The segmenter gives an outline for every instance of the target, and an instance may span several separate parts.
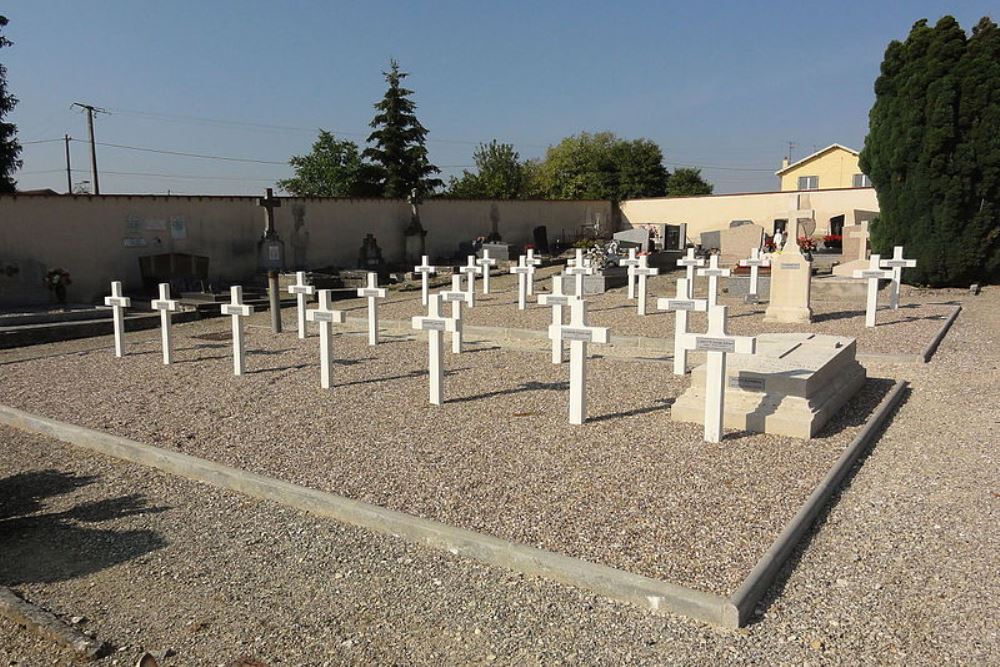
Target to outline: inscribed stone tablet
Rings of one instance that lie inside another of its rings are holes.
[[[566,340],[575,340],[587,342],[591,342],[593,335],[592,331],[585,329],[578,329],[564,328],[561,332],[561,337]]]
[[[907,262],[912,260],[882,260],[880,263],[885,266],[892,267],[898,267],[907,268],[908,266]]]
[[[765,383],[764,379],[760,378],[738,377],[729,377],[729,387],[746,391],[760,392],[764,391]]]
[[[755,294],[748,294],[744,296],[744,302],[748,304],[755,304],[759,303],[759,295]]]
[[[443,321],[426,321],[422,323],[422,329],[426,330],[430,330],[443,331],[446,329],[446,323]]]
[[[727,352],[731,353],[735,352],[735,340],[731,339],[724,339],[705,337],[697,337],[695,349],[699,350]]]
[[[566,296],[553,295],[549,295],[546,299],[546,305],[561,305],[559,306],[569,305],[570,301],[569,302],[570,297]]]
[[[800,269],[801,265],[800,263],[781,263],[780,265],[781,269],[788,270],[796,270]]]
[[[868,270],[870,271],[862,271],[859,276],[866,279],[871,278],[884,278],[884,275],[882,271]]]
[[[667,310],[680,310],[691,311],[695,310],[695,303],[688,300],[671,300],[667,299]]]

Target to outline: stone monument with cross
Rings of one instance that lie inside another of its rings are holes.
[[[245,354],[243,318],[249,317],[255,310],[252,305],[243,304],[242,286],[231,286],[231,303],[221,305],[221,314],[230,316],[232,321],[233,363],[234,375],[239,376],[243,375],[245,367]]]
[[[412,329],[427,331],[428,337],[429,378],[429,402],[434,405],[441,405],[443,401],[443,339],[442,335],[444,331],[454,332],[456,328],[461,326],[461,321],[441,315],[442,298],[440,294],[432,294],[429,299],[427,316],[412,316]]]
[[[686,298],[691,299],[693,295],[695,272],[696,267],[703,267],[705,263],[704,259],[695,257],[695,252],[694,248],[688,248],[685,256],[676,261],[677,266],[685,268],[686,273],[685,278],[688,291]]]
[[[303,270],[296,272],[296,282],[288,287],[287,291],[291,294],[295,295],[297,302],[297,310],[298,338],[305,339],[307,335],[306,326],[306,303],[307,297],[315,294],[315,287],[306,282],[306,274]]]
[[[720,277],[728,277],[731,273],[731,269],[719,267],[719,254],[713,254],[710,259],[708,268],[698,268],[697,275],[701,277],[708,277],[708,291],[707,300],[709,308],[713,307],[717,304],[718,294],[718,282]]]
[[[788,220],[787,237],[782,248],[771,257],[770,297],[764,320],[768,322],[793,323],[810,323],[812,318],[811,297],[812,264],[802,252],[798,242],[800,234],[799,224],[803,219],[813,221],[814,211],[810,209],[798,209],[798,199],[793,199],[796,209],[787,213]]]
[[[842,231],[842,262],[833,267],[833,275],[844,278],[852,278],[855,271],[864,270],[868,267],[868,260],[870,252],[870,234],[868,221],[863,221],[853,225],[845,226]]]
[[[748,292],[745,297],[745,303],[757,303],[760,301],[758,292],[759,278],[759,269],[762,267],[769,267],[771,263],[767,257],[761,255],[758,247],[753,247],[750,251],[750,257],[739,261],[740,267],[750,267],[750,273]]]
[[[552,307],[552,326],[557,327],[563,325],[563,307],[568,306],[575,297],[570,296],[563,293],[563,282],[560,276],[552,276],[552,293],[539,295],[538,304]],[[561,364],[563,359],[563,347],[561,334],[556,337],[552,338],[552,363]]]
[[[366,287],[357,289],[357,297],[367,297],[368,331],[368,343],[371,347],[377,345],[379,341],[379,329],[377,303],[377,299],[381,299],[386,297],[387,293],[386,289],[377,287],[378,274],[374,272],[367,272],[367,283]]]
[[[586,387],[587,379],[586,364],[588,343],[599,343],[606,344],[608,340],[608,328],[588,326],[586,322],[587,308],[585,299],[575,297],[570,304],[571,315],[569,324],[549,325],[549,338],[555,341],[570,340],[570,390],[569,423],[576,425],[584,424],[587,417],[587,392]]]
[[[635,298],[636,277],[632,270],[640,264],[636,254],[637,250],[635,247],[629,247],[627,258],[619,260],[619,265],[627,267],[627,297],[630,301]]]
[[[334,323],[342,324],[346,321],[345,312],[332,309],[332,291],[328,289],[318,291],[318,308],[308,310],[306,314],[307,320],[318,324],[319,334],[321,381],[321,387],[328,390],[331,385],[332,357],[332,327]]]
[[[471,307],[473,302],[470,292],[462,289],[461,280],[461,276],[457,275],[452,275],[452,281],[451,290],[439,292],[443,302],[450,302],[452,305],[452,319],[458,323],[452,333],[452,353],[461,353],[462,349],[462,328],[461,324],[462,314],[462,304],[465,303]]]
[[[704,424],[704,441],[716,443],[721,441],[725,413],[726,367],[726,354],[755,354],[756,341],[754,337],[729,335],[727,327],[727,306],[715,306],[708,309],[708,331],[704,334],[686,333],[683,338],[685,348],[689,350],[700,350],[706,352]]]
[[[637,281],[637,312],[639,316],[645,316],[647,312],[647,277],[659,275],[659,268],[648,267],[648,255],[640,255],[638,265],[630,268]]]
[[[879,284],[879,280],[893,280],[893,270],[880,269],[880,254],[871,254],[869,262],[869,267],[864,270],[854,271],[853,278],[867,280],[866,317],[865,321],[866,327],[875,327]]]
[[[526,307],[527,297],[527,285],[534,272],[534,266],[526,264],[526,255],[520,255],[516,266],[510,267],[509,272],[516,275],[518,280],[518,309],[523,311]]]
[[[162,360],[164,365],[168,365],[172,363],[172,339],[171,330],[172,320],[171,313],[176,312],[179,308],[179,302],[170,298],[170,283],[160,283],[158,287],[159,293],[159,298],[151,302],[151,309],[160,311],[161,328]]]
[[[667,311],[675,311],[674,342],[674,357],[673,366],[674,374],[684,376],[687,372],[687,355],[688,349],[684,344],[684,337],[688,332],[688,313],[694,311],[706,312],[709,303],[704,299],[694,299],[689,297],[689,289],[686,278],[677,279],[675,298],[663,298],[657,299],[657,309]]]
[[[421,302],[424,307],[428,306],[429,286],[429,276],[437,273],[437,267],[430,265],[428,255],[422,255],[420,264],[414,267],[414,274],[421,274]]]
[[[894,251],[893,256],[889,259],[884,259],[880,261],[880,268],[889,268],[892,272],[892,276],[890,286],[890,306],[893,310],[898,309],[900,293],[902,268],[916,268],[917,262],[913,259],[907,259],[903,257],[903,246],[894,246]]]
[[[273,189],[267,187],[265,197],[257,198],[257,205],[265,209],[265,231],[258,244],[258,251],[259,263],[262,269],[267,272],[268,279],[269,301],[272,328],[273,332],[278,333],[282,332],[282,325],[280,308],[279,279],[279,272],[284,268],[285,260],[284,244],[278,236],[275,226],[274,209],[281,207],[281,200],[273,195]]]
[[[131,306],[131,299],[123,295],[122,283],[114,280],[111,284],[111,295],[104,298],[105,306],[111,307],[112,311],[115,352],[115,356],[120,358],[124,356],[126,352],[126,345],[124,323],[124,310]]]
[[[482,288],[484,296],[490,294],[490,272],[492,268],[497,265],[497,259],[490,257],[490,250],[487,248],[482,248],[482,257],[476,260],[476,264],[481,268],[482,274]]]
[[[468,298],[467,303],[471,306],[475,306],[475,284],[476,276],[483,273],[483,268],[477,264],[476,255],[467,255],[467,265],[459,267],[459,273],[467,276],[467,288]]]

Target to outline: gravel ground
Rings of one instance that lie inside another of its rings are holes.
[[[808,332],[847,336],[858,339],[858,353],[895,354],[920,354],[953,309],[949,303],[962,293],[914,289],[904,285],[901,309],[889,310],[887,290],[879,294],[884,306],[878,313],[878,326],[873,329],[865,328],[865,304],[846,301],[813,301],[814,321],[807,326],[763,322],[766,304],[750,305],[720,292],[719,303],[729,306],[730,333],[742,335],[756,335],[761,333]],[[635,302],[626,299],[626,287],[616,288],[602,295],[588,296],[589,323],[609,327],[612,336],[673,337],[675,314],[656,310],[656,297],[675,296],[675,281],[683,271],[650,278],[646,317],[637,316]],[[551,309],[537,304],[530,298],[527,310],[517,311],[516,277],[500,276],[491,280],[491,295],[483,296],[478,282],[476,307],[469,309],[463,306],[463,320],[470,325],[493,326],[543,330],[551,323]],[[408,320],[412,315],[424,314],[418,291],[392,291],[379,307],[379,316],[385,320]],[[349,316],[363,317],[367,303],[364,298],[340,301],[337,307],[348,311]],[[562,269],[547,267],[536,273],[536,294],[550,290],[551,276]],[[704,331],[707,326],[707,315],[693,312],[689,317],[689,331]],[[707,289],[707,279],[697,279],[696,295],[703,298]]]
[[[669,365],[596,359],[589,362],[591,423],[582,428],[567,425],[567,366],[554,367],[546,355],[481,346],[458,357],[447,354],[446,405],[436,409],[426,403],[426,343],[392,338],[374,350],[358,335],[337,335],[333,390],[318,388],[317,337],[300,342],[291,331],[276,337],[263,326],[268,313],[260,313],[247,333],[249,375],[233,378],[224,320],[175,326],[176,364],[168,370],[161,365],[156,343],[133,343],[133,355],[118,361],[108,349],[63,353],[64,344],[46,346],[49,356],[5,365],[0,403],[429,518],[711,592],[731,594],[856,433],[891,382],[872,379],[841,416],[810,442],[770,435],[735,433],[716,446],[702,442],[702,426],[669,421],[669,405],[688,385],[671,373]]]
[[[39,506],[17,506],[14,521],[30,512],[34,520],[11,530],[9,505],[0,517],[4,553],[30,553],[30,558],[0,558],[0,580],[58,614],[86,616],[85,627],[126,650],[100,664],[134,657],[138,646],[179,651],[167,665],[217,665],[244,653],[272,664],[607,664],[1000,665],[996,609],[1000,594],[995,555],[1000,547],[997,513],[1000,489],[996,452],[1000,399],[1000,288],[970,299],[931,365],[893,368],[912,382],[912,392],[870,455],[798,551],[784,576],[770,591],[754,624],[737,632],[721,631],[677,617],[659,617],[540,579],[521,576],[186,481],[0,428],[0,481],[19,473],[51,470],[92,479],[67,493],[57,474],[29,484]],[[67,664],[69,657],[0,620],[0,664]],[[70,569],[34,563],[66,563],[66,544],[79,549]],[[78,511],[99,502],[118,511]],[[24,497],[7,491],[0,499]]]

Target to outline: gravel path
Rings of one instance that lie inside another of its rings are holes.
[[[865,328],[865,304],[848,301],[813,301],[814,321],[807,326],[763,322],[766,304],[750,305],[720,292],[719,303],[729,306],[730,333],[742,335],[756,335],[761,333],[808,332],[847,336],[858,339],[858,353],[895,354],[920,354],[954,307],[949,304],[961,295],[960,291],[931,291],[904,287],[901,308],[894,311],[888,308],[887,290],[879,294],[884,307],[878,311],[878,326],[873,329]],[[683,272],[672,273],[650,278],[646,317],[637,316],[635,302],[626,299],[626,288],[616,288],[602,295],[587,296],[589,320],[593,325],[610,327],[611,335],[673,338],[675,314],[656,310],[656,297],[675,296],[675,281]],[[551,309],[537,304],[530,298],[527,310],[517,311],[516,277],[500,275],[491,281],[491,295],[483,296],[477,282],[476,306],[471,309],[463,307],[463,321],[473,325],[545,330],[551,321]],[[418,291],[392,291],[380,305],[379,314],[383,320],[408,320],[412,315],[424,314]],[[367,304],[365,298],[338,302],[337,307],[348,311],[348,316],[363,317]],[[551,284],[550,276],[560,271],[555,266],[537,271],[536,294],[549,291]],[[705,331],[708,317],[703,313],[690,313],[688,331]],[[707,279],[697,279],[696,295],[704,299]]]
[[[227,324],[218,320],[175,327],[177,364],[165,370],[154,344],[134,343],[131,356],[119,361],[106,349],[58,355],[61,345],[48,346],[53,356],[5,365],[0,403],[429,518],[711,592],[731,594],[842,451],[890,385],[889,380],[875,380],[816,438],[808,442],[769,435],[733,434],[718,446],[703,443],[701,425],[670,422],[669,405],[688,384],[670,373],[670,365],[597,359],[589,362],[591,423],[582,428],[567,425],[567,366],[554,367],[544,354],[481,347],[458,356],[447,354],[446,405],[435,409],[426,403],[426,343],[392,339],[372,350],[359,335],[337,335],[333,390],[318,388],[317,337],[300,342],[291,331],[277,337],[256,325],[247,334],[248,376],[232,377],[229,342],[212,335]]]

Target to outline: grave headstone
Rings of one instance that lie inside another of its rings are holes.
[[[307,335],[306,328],[306,301],[307,297],[315,293],[315,287],[306,283],[306,275],[304,271],[298,271],[296,274],[296,283],[287,288],[288,292],[296,296],[297,304],[298,336],[301,339],[305,339]]]
[[[856,224],[844,227],[842,231],[842,254],[843,262],[833,267],[833,274],[839,277],[852,278],[855,271],[866,269],[868,265],[870,232],[868,221],[863,221]]]
[[[563,325],[563,306],[570,305],[571,301],[574,297],[564,294],[562,287],[562,280],[560,276],[552,276],[552,292],[549,294],[542,294],[537,298],[540,305],[552,307],[552,326],[557,327]],[[556,364],[562,364],[563,350],[561,334],[552,339],[552,362]]]
[[[104,298],[105,305],[112,307],[114,337],[115,341],[115,357],[123,357],[126,352],[126,346],[124,326],[124,309],[131,306],[131,302],[130,298],[123,295],[122,283],[114,280],[111,284],[111,295]]]
[[[429,259],[427,255],[423,255],[420,264],[414,267],[414,273],[421,274],[421,302],[424,307],[428,306],[429,286],[429,276],[436,273],[437,268],[429,264]]]
[[[760,248],[765,234],[764,228],[758,225],[750,223],[729,228],[720,232],[720,254],[724,264],[729,265],[737,262],[742,256],[746,248]]]
[[[484,296],[490,294],[490,272],[492,268],[497,265],[497,260],[491,257],[489,249],[485,247],[482,250],[482,257],[476,260],[476,264],[481,267],[483,280],[482,287]]]
[[[880,256],[877,254],[871,254],[868,269],[864,270],[855,271],[852,277],[867,280],[866,320],[865,321],[866,327],[876,327],[876,320],[877,304],[879,281],[881,279],[892,280],[894,271],[879,269]]]
[[[377,287],[377,273],[369,272],[367,275],[367,287],[357,289],[357,297],[367,297],[368,327],[368,344],[371,346],[377,345],[379,341],[379,331],[377,305],[377,299],[385,298],[387,294],[386,289]]]
[[[245,366],[245,355],[243,318],[249,317],[254,311],[254,307],[243,303],[242,286],[231,286],[231,303],[221,305],[221,314],[230,316],[232,321],[233,358],[234,375],[239,376],[243,375]]]
[[[637,277],[637,313],[641,316],[645,316],[647,311],[647,277],[654,276],[659,274],[659,269],[648,267],[648,255],[643,255],[639,257],[639,266],[631,267],[632,273]]]
[[[892,269],[892,281],[890,287],[890,305],[893,310],[898,309],[901,284],[901,274],[903,268],[914,268],[917,264],[916,260],[903,258],[903,246],[894,246],[894,253],[891,259],[881,260],[880,267]]]
[[[688,295],[690,290],[686,278],[677,279],[676,292],[676,297],[672,299],[668,298],[661,298],[657,300],[658,310],[675,311],[674,344],[674,374],[684,376],[687,372],[687,354],[688,350],[684,343],[684,337],[688,332],[688,312],[695,311],[706,312],[708,307],[707,300],[690,298]]]
[[[428,331],[429,384],[429,402],[434,405],[441,405],[443,401],[443,340],[442,335],[444,331],[454,332],[456,328],[461,326],[461,321],[440,315],[442,299],[440,294],[434,294],[429,297],[428,312],[427,316],[413,316],[412,321],[412,328],[416,330]]]
[[[462,325],[461,327],[462,304],[465,303],[471,306],[473,302],[469,292],[462,289],[461,278],[459,275],[452,275],[452,281],[451,290],[440,292],[443,301],[452,303],[452,319],[458,322],[452,334],[452,353],[460,353],[462,350]]]
[[[158,287],[159,291],[159,299],[151,301],[151,309],[160,311],[161,329],[162,356],[163,364],[168,365],[172,363],[172,343],[171,328],[172,320],[171,313],[176,312],[179,308],[179,302],[170,298],[170,287],[169,283],[160,283]]]
[[[810,209],[789,211],[788,216],[788,234],[781,251],[771,258],[770,295],[769,304],[765,312],[765,322],[800,323],[810,323],[812,318],[811,293],[812,267],[810,262],[803,254],[798,242],[800,221],[803,217],[812,219],[814,212]]]
[[[677,266],[685,268],[686,272],[685,278],[688,291],[687,298],[693,298],[693,292],[695,273],[695,267],[704,267],[704,259],[695,257],[695,252],[694,248],[688,248],[686,255],[676,262]]]
[[[587,350],[587,343],[608,343],[608,328],[588,326],[586,322],[586,301],[581,298],[576,298],[570,303],[571,315],[569,324],[549,325],[549,338],[553,340],[570,340],[570,392],[569,423],[576,425],[584,424],[587,416],[586,370]]]
[[[319,332],[321,379],[321,387],[328,390],[331,385],[332,355],[332,324],[336,323],[341,324],[346,321],[345,312],[332,309],[332,290],[324,289],[318,291],[318,305],[316,309],[308,310],[306,314],[307,320],[318,324]]]
[[[697,275],[703,277],[708,277],[708,304],[709,308],[713,307],[717,304],[718,292],[718,281],[720,277],[728,277],[731,272],[729,268],[720,268],[718,264],[720,255],[714,254],[710,257],[709,268],[702,268],[697,270]]]

